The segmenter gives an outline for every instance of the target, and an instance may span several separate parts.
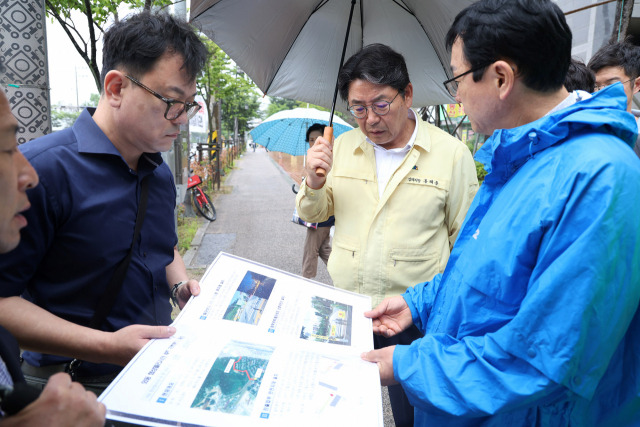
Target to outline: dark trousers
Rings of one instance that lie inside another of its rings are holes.
[[[391,406],[396,427],[413,427],[414,423],[414,408],[410,403],[401,385],[388,386],[388,392]],[[410,328],[390,338],[374,335],[374,348],[377,349],[395,345],[407,345],[417,339],[421,338],[423,335],[413,324]]]
[[[31,365],[24,360],[21,365],[26,383],[39,389],[43,389],[51,376],[57,373],[65,371],[67,364],[63,363],[41,367],[36,367]],[[94,392],[98,397],[102,393],[117,376],[118,372],[100,376],[81,377],[74,380],[83,385],[86,390]]]

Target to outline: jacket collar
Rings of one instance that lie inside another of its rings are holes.
[[[475,159],[483,164],[488,174],[484,182],[504,182],[510,178],[513,173],[537,153],[551,146],[562,143],[574,135],[586,132],[613,134],[631,145],[636,141],[637,126],[632,115],[626,112],[626,97],[622,84],[615,84],[596,93],[590,98],[561,109],[530,123],[516,128],[496,130],[476,154]]]
[[[121,155],[106,135],[93,119],[92,117],[95,112],[95,108],[85,108],[77,119],[72,128],[78,142],[78,149],[80,153],[102,154]]]
[[[85,108],[82,112],[72,127],[74,133],[78,142],[78,150],[80,153],[113,155],[119,157],[126,163],[117,149],[102,130],[95,122],[92,117],[95,112],[95,108]],[[148,161],[153,169],[164,162],[160,153],[145,153],[141,156]]]

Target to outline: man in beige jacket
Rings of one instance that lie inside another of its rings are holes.
[[[373,307],[386,297],[403,293],[407,287],[432,278],[443,271],[467,210],[478,188],[475,166],[469,150],[463,143],[441,130],[419,119],[411,109],[413,89],[403,56],[384,45],[374,44],[365,47],[346,62],[339,74],[339,88],[342,99],[348,102],[350,112],[357,120],[359,127],[340,136],[334,144],[320,137],[307,153],[307,178],[297,195],[296,206],[300,217],[309,222],[322,222],[334,214],[335,226],[332,252],[328,264],[328,270],[336,287],[372,296]],[[413,425],[413,410],[400,386],[391,386],[389,392],[396,426]],[[392,338],[374,336],[375,348],[411,342],[421,334],[414,328]],[[326,178],[316,173],[318,167],[328,172]]]

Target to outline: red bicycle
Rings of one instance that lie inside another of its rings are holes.
[[[217,217],[215,208],[209,197],[199,186],[202,182],[200,177],[197,175],[193,175],[188,178],[188,183],[187,188],[191,194],[191,200],[194,210],[210,221],[215,221]]]

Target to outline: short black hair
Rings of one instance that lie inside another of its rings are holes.
[[[580,59],[572,58],[564,83],[565,88],[570,92],[577,90],[582,90],[591,93],[595,90],[595,76],[592,70],[587,67]]]
[[[462,40],[464,57],[471,67],[480,69],[473,73],[473,80],[477,82],[482,78],[485,70],[484,65],[489,65],[498,60],[510,60],[514,62],[525,86],[540,92],[549,92],[560,89],[564,82],[571,58],[571,44],[572,34],[561,9],[552,0],[481,0],[470,5],[458,14],[446,36],[446,46],[449,51],[458,38]]]
[[[104,34],[103,57],[103,68],[101,74],[101,82],[103,86],[106,74],[111,70],[120,69],[139,78],[152,69],[158,59],[167,52],[180,54],[184,59],[183,69],[185,69],[188,77],[193,81],[205,66],[209,54],[207,48],[189,24],[185,21],[165,13],[152,13],[145,11],[140,13],[132,15],[113,24]]]
[[[622,67],[626,75],[630,78],[635,78],[640,76],[640,47],[634,45],[626,40],[615,42],[610,42],[602,46],[591,58],[587,66],[595,73],[606,67]]]
[[[305,139],[306,142],[309,142],[309,136],[311,132],[316,131],[323,133],[326,126],[326,125],[319,123],[314,123],[307,129]]]
[[[387,85],[392,87],[404,96],[405,89],[410,82],[409,75],[404,57],[399,53],[395,51],[388,46],[381,44],[371,44],[364,47],[358,52],[349,58],[340,70],[338,77],[338,84],[340,95],[343,101],[348,101],[349,84],[358,78],[374,84]]]

